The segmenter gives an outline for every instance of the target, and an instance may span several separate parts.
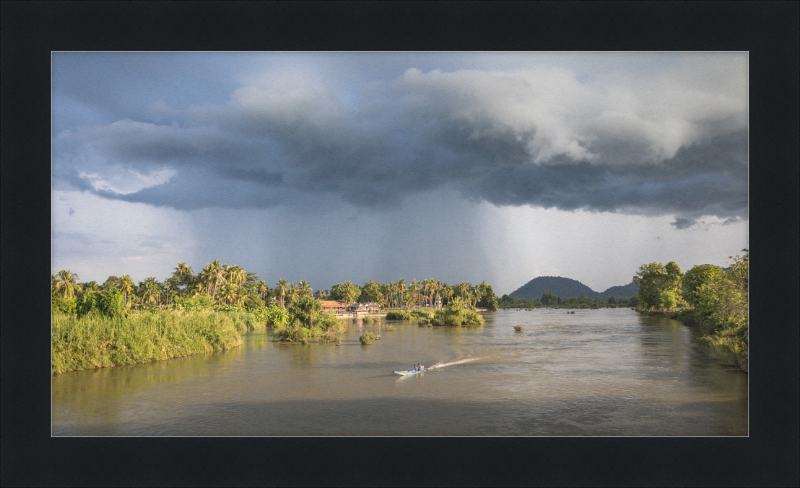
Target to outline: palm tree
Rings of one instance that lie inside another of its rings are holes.
[[[62,270],[57,273],[57,281],[55,285],[55,292],[62,291],[64,299],[70,299],[74,298],[76,292],[81,290],[80,285],[76,282],[80,278],[69,270]]]
[[[85,283],[81,283],[81,286],[82,290],[87,291],[97,291],[99,290],[99,286],[96,281],[90,281]]]
[[[117,282],[117,286],[120,290],[122,294],[124,299],[127,301],[129,295],[134,292],[134,288],[135,284],[129,275],[122,275]]]
[[[219,285],[225,282],[225,271],[219,260],[214,260],[211,264],[211,282],[213,283],[214,287],[212,294],[212,299],[214,299]]]
[[[450,298],[452,296],[454,292],[452,287],[447,286],[446,282],[442,288],[441,292],[442,298],[448,300],[448,303]]]
[[[237,265],[236,266],[232,266],[224,265],[224,277],[225,281],[233,283],[239,285],[243,284],[247,278],[247,274],[244,269]]]
[[[309,296],[313,296],[312,295],[313,290],[309,284],[306,280],[301,280],[299,284],[298,291],[299,297],[302,298]]]
[[[421,287],[419,281],[413,278],[411,284],[409,288],[414,296],[415,296],[417,307],[419,304],[419,291]]]
[[[158,292],[160,287],[155,277],[149,277],[139,284],[140,289],[143,290],[142,297],[143,303],[145,302],[149,304],[156,300],[156,298],[159,294]]]
[[[189,286],[188,285],[193,275],[193,270],[185,262],[179,261],[178,266],[174,268],[173,277],[174,283],[176,286],[183,285]]]
[[[346,284],[347,285],[346,290],[346,302],[348,305],[356,302],[360,294],[360,290],[358,286],[353,284],[349,281],[347,281]]]
[[[230,282],[225,282],[221,287],[219,291],[219,298],[220,302],[225,301],[225,303],[231,304],[235,299],[238,286],[234,283]]]
[[[213,269],[212,265],[210,263],[206,265],[198,276],[199,281],[201,285],[205,287],[207,295],[211,295],[211,285],[212,281]]]
[[[473,307],[477,307],[478,304],[482,298],[483,294],[483,291],[480,286],[476,284],[473,288],[473,292],[475,299],[475,301]]]
[[[284,299],[288,288],[288,282],[283,278],[278,281],[276,285],[277,292],[281,299],[281,306],[285,308],[285,303]]]
[[[399,303],[402,304],[404,303],[404,297],[405,293],[407,290],[405,281],[402,277],[397,283],[397,288]]]
[[[269,292],[269,288],[263,280],[259,280],[255,287],[256,292],[261,296],[262,300],[266,300],[265,295]]]

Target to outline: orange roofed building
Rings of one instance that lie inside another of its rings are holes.
[[[322,301],[322,310],[325,311],[337,313],[337,314],[346,313],[346,305],[344,301],[330,300]]]

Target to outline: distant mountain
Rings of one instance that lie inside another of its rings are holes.
[[[607,298],[611,297],[622,298],[626,298],[638,295],[638,290],[639,286],[633,283],[628,284],[623,286],[614,286],[609,288],[603,292],[597,295]]]
[[[630,297],[638,294],[638,286],[632,283],[622,286],[615,286],[608,289],[601,293],[596,292],[587,286],[576,280],[562,277],[543,276],[535,278],[508,295],[513,298],[541,298],[542,294],[547,290],[551,290],[554,295],[564,298],[586,296],[587,298],[604,297]]]
[[[509,296],[515,298],[540,298],[545,290],[551,290],[554,295],[561,297],[578,297],[582,295],[589,297],[594,297],[599,295],[585,285],[578,281],[571,279],[562,277],[542,276],[534,279],[510,294]]]

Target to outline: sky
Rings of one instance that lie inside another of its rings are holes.
[[[306,279],[316,291],[347,280],[357,283],[434,278],[449,284],[488,282],[498,295],[512,292],[537,276],[562,276],[580,281],[596,291],[630,283],[641,263],[676,261],[684,271],[698,264],[726,265],[748,245],[748,53],[368,52],[56,52],[52,54],[52,273],[68,268],[84,282],[128,274],[136,281],[167,278],[181,260],[198,272],[213,259],[255,272],[272,287],[281,277],[293,283]]]

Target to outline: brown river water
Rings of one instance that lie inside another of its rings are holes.
[[[629,309],[576,310],[574,315],[563,310],[543,309],[528,311],[504,310],[482,314],[487,322],[481,327],[421,327],[415,322],[385,321],[366,326],[350,318],[341,345],[273,343],[271,333],[260,331],[243,334],[244,344],[232,350],[152,363],[66,373],[52,378],[52,435],[57,436],[748,436],[748,376],[701,354],[695,330],[669,318],[642,316]],[[391,371],[409,369],[418,362],[432,369],[424,374],[402,377]],[[365,329],[381,333],[382,339],[364,347],[357,338]],[[383,329],[388,323],[397,327],[396,332]],[[523,332],[514,332],[513,325],[523,325]]]

